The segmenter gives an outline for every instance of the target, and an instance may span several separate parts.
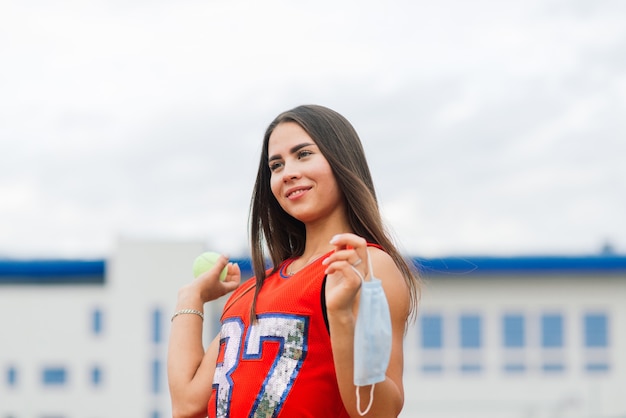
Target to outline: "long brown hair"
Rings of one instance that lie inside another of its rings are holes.
[[[250,217],[251,260],[256,279],[256,285],[254,299],[251,309],[251,318],[255,320],[256,304],[257,298],[266,277],[266,248],[273,267],[271,273],[275,272],[286,259],[302,255],[305,248],[306,236],[304,224],[284,211],[272,193],[270,187],[271,174],[268,163],[268,143],[273,130],[282,122],[294,122],[301,126],[314,141],[330,165],[338,185],[344,195],[348,221],[354,233],[379,246],[389,254],[401,271],[410,290],[410,316],[414,316],[419,298],[419,281],[416,273],[401,255],[387,233],[380,214],[373,182],[362,145],[357,133],[348,120],[338,113],[328,108],[317,105],[303,105],[282,113],[271,122],[265,132],[257,175],[251,200]]]

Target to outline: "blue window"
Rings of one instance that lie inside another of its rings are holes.
[[[610,369],[609,364],[606,362],[588,362],[585,367],[585,369],[589,372],[608,372]]]
[[[559,348],[563,347],[563,317],[559,314],[544,314],[541,319],[541,343],[543,348]]]
[[[61,386],[66,384],[67,380],[67,373],[65,368],[61,367],[47,367],[43,369],[42,376],[42,381],[44,385],[51,386]]]
[[[7,370],[7,374],[6,374],[8,386],[13,387],[17,385],[17,369],[13,366],[9,366]]]
[[[588,348],[604,348],[608,347],[608,322],[606,314],[586,314],[584,317],[584,345]]]
[[[161,330],[162,326],[162,314],[161,310],[157,308],[153,311],[152,318],[152,343],[158,344],[162,342],[162,334]]]
[[[443,370],[443,366],[440,364],[424,364],[420,367],[424,373],[441,373]]]
[[[210,315],[211,321],[210,319],[211,333],[212,335],[216,335],[216,334],[220,333],[221,327],[221,312],[216,314],[214,310],[216,306],[211,306],[212,310]]]
[[[508,314],[503,316],[503,345],[507,348],[521,348],[525,346],[525,327],[524,318],[522,315]]]
[[[469,373],[473,374],[481,371],[482,367],[480,355],[477,350],[481,348],[482,342],[482,330],[481,317],[477,315],[461,315],[459,319],[459,341],[461,349],[461,358],[460,371],[464,373]]]
[[[465,363],[461,364],[460,368],[463,373],[475,373],[479,372],[483,369],[482,368],[481,364],[477,363]]]
[[[589,372],[606,372],[610,370],[608,351],[609,343],[609,325],[607,315],[602,313],[586,313],[583,318],[584,345],[586,349],[585,369]]]
[[[521,363],[510,363],[504,365],[504,370],[509,373],[522,373],[526,371],[526,368],[525,364]]]
[[[564,371],[565,367],[564,367],[563,363],[557,362],[547,362],[543,364],[542,369],[546,372],[560,372]]]
[[[92,331],[94,335],[99,335],[102,333],[103,329],[103,314],[101,309],[97,308],[92,311],[92,319],[91,323],[92,327]]]
[[[502,318],[502,344],[505,349],[504,358],[503,370],[508,373],[518,374],[526,371],[525,361],[522,352],[526,344],[525,319],[523,315],[519,314],[505,314]]]
[[[460,347],[466,349],[481,348],[481,318],[477,315],[461,315],[459,324],[460,336]]]
[[[421,316],[421,339],[422,347],[428,349],[439,349],[443,347],[443,320],[441,315],[430,314]]]
[[[161,362],[157,359],[155,359],[152,363],[152,393],[157,394],[159,394],[161,390]]]
[[[551,373],[564,371],[565,367],[561,350],[564,345],[564,322],[562,314],[544,314],[541,318],[541,345],[545,352],[542,367],[543,371]]]
[[[100,367],[98,366],[93,366],[91,370],[90,375],[90,379],[93,386],[100,386],[102,383],[102,371]]]
[[[422,372],[429,374],[435,373],[441,373],[443,370],[442,358],[443,338],[443,317],[439,314],[425,314],[420,317],[421,346],[425,351],[423,352],[421,368]]]

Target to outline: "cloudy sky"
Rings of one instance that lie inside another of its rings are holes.
[[[248,208],[263,131],[277,113],[302,103],[324,104],[344,114],[360,133],[373,172],[384,217],[405,253],[417,256],[551,254],[596,254],[607,241],[621,254],[626,250],[626,3],[620,0],[511,0],[369,1],[115,0],[3,0],[0,9],[0,257],[108,257],[119,239],[203,240],[210,249],[235,255],[246,255]]]

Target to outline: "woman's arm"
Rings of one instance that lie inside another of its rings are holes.
[[[182,314],[173,318],[171,328],[168,351],[168,380],[174,418],[203,418],[207,416],[207,406],[211,393],[213,378],[219,347],[219,335],[213,339],[205,352],[202,342],[202,318],[195,314]],[[179,290],[176,308],[176,312],[185,309],[203,311],[204,303],[215,299],[237,288],[240,282],[240,270],[236,264],[228,264],[228,274],[224,282],[219,282],[219,274],[227,263],[226,257],[220,257],[214,267],[207,272]]]
[[[381,282],[389,303],[392,328],[392,345],[390,361],[386,373],[386,380],[376,384],[373,393],[374,399],[371,409],[365,416],[370,417],[398,417],[404,402],[404,393],[402,380],[403,370],[403,341],[410,303],[408,290],[401,272],[388,254],[376,248],[365,248],[365,240],[352,234],[341,234],[335,243],[340,249],[328,258],[326,298],[332,348],[338,384],[344,405],[351,417],[360,417],[357,408],[356,388],[353,381],[354,347],[354,332],[358,307],[360,279],[350,266],[358,259],[362,259],[357,268],[366,278],[369,273],[367,269],[368,264],[366,257],[371,257],[374,274]],[[371,386],[359,387],[360,401],[360,410],[365,411],[370,399]]]

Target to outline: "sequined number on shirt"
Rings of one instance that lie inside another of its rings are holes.
[[[305,356],[307,347],[307,335],[308,319],[304,317],[280,314],[265,314],[259,315],[257,323],[250,327],[245,342],[243,352],[240,359],[240,354],[244,333],[244,326],[242,321],[234,318],[223,322],[221,332],[221,344],[225,344],[223,362],[218,364],[215,372],[213,385],[217,391],[217,406],[216,417],[221,418],[230,417],[230,404],[232,391],[237,389],[233,387],[232,374],[243,360],[261,358],[264,341],[280,342],[280,348],[256,398],[249,417],[273,417],[277,415],[295,380]]]

